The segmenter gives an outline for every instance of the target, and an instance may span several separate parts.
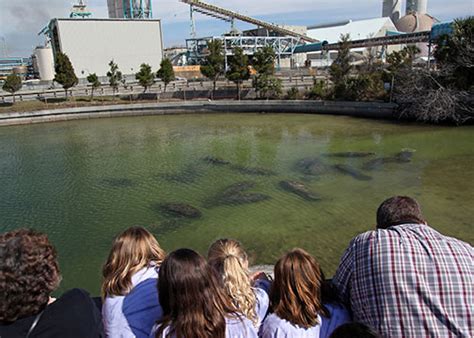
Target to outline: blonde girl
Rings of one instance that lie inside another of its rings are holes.
[[[246,317],[252,322],[257,329],[265,317],[268,309],[269,303],[268,291],[270,284],[268,280],[264,279],[258,279],[254,280],[249,276],[248,263],[248,256],[238,241],[231,239],[220,239],[213,243],[208,251],[208,261],[222,279],[226,292],[233,302],[234,306]],[[257,274],[261,277],[265,274]]]
[[[108,337],[148,337],[156,319],[162,317],[162,310],[158,300],[158,295],[156,287],[159,267],[165,257],[165,253],[154,236],[148,231],[141,227],[130,227],[115,238],[108,258],[103,267],[103,279],[101,292],[103,300],[102,312],[105,332]]]

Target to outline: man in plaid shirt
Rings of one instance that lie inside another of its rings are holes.
[[[354,320],[373,327],[386,337],[473,337],[474,305],[473,286],[474,282],[473,249],[469,244],[453,238],[442,235],[426,224],[422,215],[420,207],[414,199],[402,196],[396,196],[384,201],[377,210],[377,229],[361,234],[353,239],[343,256],[333,281],[342,299],[352,309]]]

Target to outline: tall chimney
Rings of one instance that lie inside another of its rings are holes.
[[[406,14],[414,13],[415,12],[419,14],[426,14],[427,12],[427,0],[407,0],[406,7]]]
[[[400,19],[401,13],[401,1],[403,0],[383,0],[382,17],[389,17],[392,19],[393,23],[395,23]]]

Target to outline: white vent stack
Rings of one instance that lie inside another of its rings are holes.
[[[421,14],[426,14],[427,12],[427,0],[407,0],[406,7],[406,14],[414,13]]]
[[[383,0],[382,17],[390,17],[394,23],[396,22],[400,19],[401,15],[401,4],[402,0]]]

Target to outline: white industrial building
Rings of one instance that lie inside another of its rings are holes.
[[[108,64],[112,60],[118,64],[120,71],[124,74],[131,74],[136,73],[142,63],[148,63],[156,72],[163,57],[163,48],[161,24],[160,20],[149,19],[145,20],[119,19],[90,19],[63,18],[52,20],[49,25],[49,33],[54,53],[59,51],[65,53],[69,58],[78,77],[83,78],[91,73],[95,73],[99,76],[105,76],[109,68]]]
[[[340,40],[341,35],[349,34],[351,40],[357,40],[385,36],[388,31],[396,32],[397,28],[389,17],[353,21],[351,20],[333,25],[317,26],[308,26],[307,35],[313,38],[317,38],[321,41],[327,41],[329,44],[336,43]],[[311,62],[311,66],[316,67],[320,67],[329,66],[337,56],[338,51],[329,51],[331,52],[324,53],[320,52],[308,53],[307,57]],[[351,52],[361,55],[368,53],[368,48],[356,48],[351,50]],[[389,46],[390,51],[401,48],[398,46]],[[383,47],[378,47],[379,53]]]

